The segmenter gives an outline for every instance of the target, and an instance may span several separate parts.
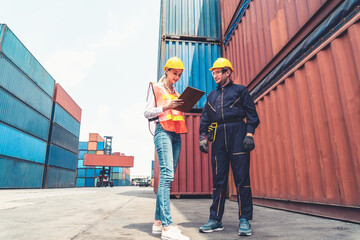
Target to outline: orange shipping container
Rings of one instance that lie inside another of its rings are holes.
[[[88,150],[95,150],[96,152],[97,148],[97,142],[88,142]]]
[[[55,102],[59,104],[62,107],[73,117],[80,123],[81,121],[81,117],[82,111],[80,107],[77,104],[67,93],[58,83],[55,85],[54,98],[53,96],[54,102]]]
[[[104,139],[97,133],[89,133],[89,142],[104,142]]]
[[[99,150],[95,153],[99,155],[104,155],[104,151]]]

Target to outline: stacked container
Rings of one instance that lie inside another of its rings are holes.
[[[221,56],[220,4],[220,0],[179,1],[163,0],[161,3],[161,11],[159,45],[158,68],[158,80],[164,73],[163,68],[167,60],[173,56],[177,56],[183,61],[185,68],[180,80],[175,84],[176,90],[180,93],[188,86],[203,90],[205,94],[194,107],[193,113],[186,116],[187,126],[189,130],[187,134],[182,135],[183,144],[179,162],[175,178],[171,190],[171,195],[204,194],[209,194],[211,191],[211,177],[211,168],[207,167],[203,169],[194,167],[203,164],[210,167],[210,157],[201,154],[198,150],[199,139],[198,141],[200,118],[200,110],[204,107],[206,100],[206,95],[217,86],[209,70],[215,60]],[[156,155],[154,168],[154,190],[157,191],[159,176],[159,168],[157,156]]]
[[[360,157],[359,153],[360,139],[356,133],[360,131],[360,88],[359,61],[360,17],[358,1],[327,1],[323,0],[291,1],[262,1],[258,0],[248,1],[233,1],[232,7],[237,5],[236,10],[227,9],[228,0],[221,0],[224,46],[222,55],[232,61],[235,71],[233,75],[236,83],[247,85],[254,98],[261,122],[255,134],[256,149],[251,154],[251,174],[254,202],[263,205],[360,222]],[[230,197],[236,200],[236,189],[230,174]]]
[[[97,133],[89,133],[89,142],[80,142],[79,146],[79,150],[77,170],[76,183],[76,187],[92,187],[96,186],[97,177],[99,176],[101,171],[103,167],[99,166],[93,167],[88,166],[84,166],[84,154],[91,154],[104,155],[104,139]],[[113,180],[114,186],[130,186],[130,170],[126,168],[120,167],[111,167],[110,172],[110,178]],[[113,155],[119,155],[125,155],[119,152],[114,152]],[[108,167],[105,168],[108,169]]]
[[[49,132],[55,81],[50,75],[20,41],[6,25],[1,24],[0,29],[0,134],[0,188],[41,188],[42,184],[47,142]]]
[[[79,139],[81,116],[81,109],[59,84],[55,84],[55,91],[53,101],[53,111],[48,142],[49,142],[47,151],[46,166],[44,173],[44,178],[43,187],[45,188],[62,187],[74,187],[76,173]]]

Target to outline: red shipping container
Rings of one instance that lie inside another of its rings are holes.
[[[80,123],[81,121],[81,117],[82,111],[81,109],[76,103],[61,86],[57,83],[56,85],[55,83],[55,89],[54,94],[53,101],[57,103],[62,107],[72,116]]]
[[[104,139],[97,133],[89,133],[89,142],[104,142]]]
[[[181,134],[182,146],[179,161],[172,186],[170,194],[178,196],[181,195],[207,195],[212,194],[212,183],[211,160],[211,151],[207,154],[199,152],[199,141],[200,113],[188,113],[184,115],[188,131],[188,134]],[[158,156],[155,150],[154,182],[154,191],[157,192],[158,184],[160,176]]]
[[[105,155],[89,154],[85,154],[84,157],[84,166],[100,166],[121,167],[133,167],[134,163],[134,157],[132,156],[123,156]]]

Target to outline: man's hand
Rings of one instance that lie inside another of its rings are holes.
[[[208,153],[208,143],[206,139],[202,139],[201,141],[200,139],[200,145],[199,143],[200,150],[201,152]]]
[[[253,150],[255,147],[255,145],[254,140],[252,136],[245,136],[243,143],[243,149],[245,152],[249,152]]]

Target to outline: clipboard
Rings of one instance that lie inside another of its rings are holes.
[[[205,92],[195,88],[189,87],[187,87],[179,97],[180,100],[181,98],[184,102],[182,105],[173,109],[183,112],[190,112],[195,104],[196,104],[205,93]]]

